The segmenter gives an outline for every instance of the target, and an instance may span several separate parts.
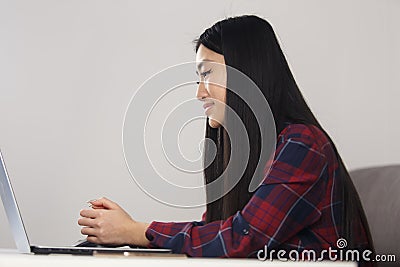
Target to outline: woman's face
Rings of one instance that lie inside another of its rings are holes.
[[[224,56],[213,51],[202,45],[200,45],[196,55],[197,73],[200,79],[200,80],[196,95],[199,100],[203,102],[203,108],[205,109],[205,113],[209,119],[209,125],[213,128],[219,128],[224,121],[226,97],[226,69]]]

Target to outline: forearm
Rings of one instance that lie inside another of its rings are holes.
[[[181,223],[167,222],[152,222],[147,230],[146,235],[150,242],[150,247],[156,247],[169,248],[175,253],[183,253],[195,257],[247,257],[251,248],[249,245],[250,237],[247,233],[242,231],[244,226],[248,230],[247,223],[235,216],[235,220],[233,216],[226,221],[217,221],[206,224],[198,221]],[[232,224],[234,220],[234,229],[231,228]]]

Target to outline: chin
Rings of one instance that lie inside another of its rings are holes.
[[[208,123],[211,128],[219,128],[221,126],[219,122],[215,121],[216,120],[209,119]]]

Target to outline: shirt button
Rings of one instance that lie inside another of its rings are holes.
[[[248,235],[249,233],[250,232],[246,229],[243,229],[242,232],[244,235]]]

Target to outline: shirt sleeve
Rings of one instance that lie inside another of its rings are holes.
[[[180,223],[172,222],[152,222],[146,232],[146,236],[150,241],[150,247],[158,247],[169,248],[176,253],[184,253],[190,256],[200,257],[249,257],[266,245],[271,249],[283,243],[320,218],[321,212],[318,207],[325,193],[325,183],[321,174],[326,170],[327,162],[325,156],[315,148],[315,142],[307,136],[295,135],[290,138],[280,138],[284,140],[278,144],[274,160],[270,171],[245,207],[224,221],[216,221],[206,224],[199,222]]]

